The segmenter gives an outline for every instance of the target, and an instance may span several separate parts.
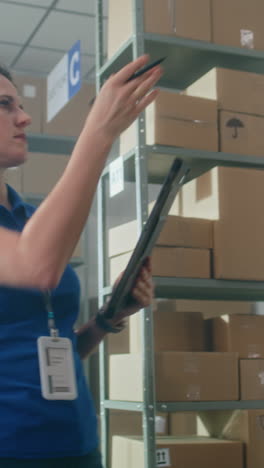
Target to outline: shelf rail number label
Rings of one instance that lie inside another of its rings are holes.
[[[171,465],[170,457],[170,453],[168,448],[164,449],[157,449],[156,452],[156,467],[170,467]]]
[[[124,189],[124,171],[123,160],[122,155],[109,164],[109,184],[110,198],[114,197],[117,194],[123,191]]]

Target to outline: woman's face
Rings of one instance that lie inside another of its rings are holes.
[[[21,165],[26,160],[27,152],[27,142],[25,134],[25,129],[31,122],[31,118],[24,111],[21,105],[21,102],[15,87],[7,78],[0,74],[0,169]]]

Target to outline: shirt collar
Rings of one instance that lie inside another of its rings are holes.
[[[12,207],[12,212],[14,213],[18,211],[19,210],[23,210],[26,217],[29,218],[32,214],[32,208],[30,205],[23,201],[19,194],[10,186],[7,184],[8,196],[8,198]]]

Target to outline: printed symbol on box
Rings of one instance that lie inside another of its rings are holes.
[[[244,47],[251,49],[255,48],[254,47],[254,35],[253,31],[249,30],[241,29],[240,32],[240,38],[241,46]]]
[[[226,127],[229,127],[234,129],[232,136],[234,139],[238,137],[238,128],[244,128],[244,125],[242,121],[236,118],[232,118],[226,123]]]
[[[167,467],[171,466],[169,449],[157,449],[156,452],[156,466],[159,467]]]
[[[123,159],[121,155],[120,157],[116,158],[111,164],[110,162],[109,171],[109,181],[110,197],[112,197],[117,194],[123,191],[124,189],[124,176]]]

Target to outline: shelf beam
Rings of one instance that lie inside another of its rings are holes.
[[[164,74],[159,83],[160,86],[181,90],[187,87],[207,72],[214,67],[221,67],[256,73],[264,73],[264,51],[251,50],[244,48],[225,46],[204,41],[199,41],[176,37],[145,33],[144,36],[145,52],[149,54],[152,61],[164,56],[168,57],[164,63]],[[112,74],[116,72],[126,64],[132,60],[132,39],[129,39],[110,60],[101,67],[99,74],[105,79]]]
[[[213,279],[172,278],[164,277],[154,277],[155,291],[155,296],[159,298],[176,299],[218,300],[251,301],[264,301],[264,282],[254,281],[223,280]]]
[[[42,153],[71,155],[77,138],[53,135],[35,134],[28,134],[27,136],[29,151],[32,152],[40,152]]]
[[[241,400],[237,401],[205,401],[171,402],[156,402],[156,408],[158,412],[168,412],[193,411],[200,412],[198,411],[223,410],[243,410],[264,409],[264,400],[250,400],[244,401]],[[143,403],[139,402],[121,401],[105,400],[104,405],[105,409],[125,410],[130,411],[137,411],[139,412],[143,411]]]
[[[216,167],[228,167],[263,170],[264,168],[264,156],[242,155],[238,154],[181,148],[169,146],[154,145],[156,146],[146,146],[148,170],[148,182],[162,184],[165,177],[168,172],[173,160],[177,157],[181,158],[190,164],[191,170],[187,182],[195,178]],[[124,167],[124,175],[126,181],[135,181],[135,175],[134,154],[133,149],[127,153],[123,155]],[[103,177],[109,173],[109,165],[107,165],[103,172]]]

